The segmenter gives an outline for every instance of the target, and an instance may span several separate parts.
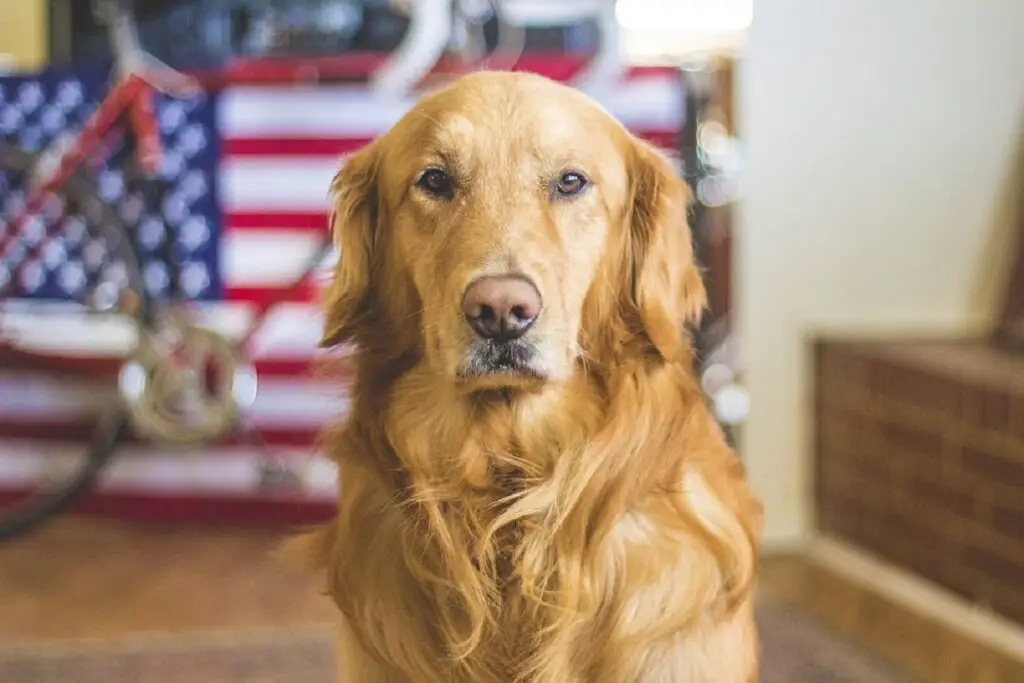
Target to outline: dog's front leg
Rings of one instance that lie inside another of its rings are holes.
[[[723,620],[699,623],[689,632],[677,634],[634,655],[625,678],[620,673],[597,679],[598,683],[620,683],[623,679],[641,683],[758,683],[758,643],[752,601],[748,600],[740,608],[736,614]]]
[[[356,637],[346,619],[342,618],[338,633],[337,652],[337,683],[411,683],[403,676],[393,671],[380,663],[368,653],[364,649]]]

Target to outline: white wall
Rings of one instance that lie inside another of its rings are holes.
[[[741,132],[748,152],[744,202],[741,208],[737,260],[738,321],[753,415],[744,430],[744,453],[754,485],[767,502],[767,536],[774,542],[797,539],[811,527],[809,335],[822,330],[963,333],[982,329],[993,313],[995,291],[1005,269],[990,266],[1006,251],[998,218],[1018,133],[1024,125],[1024,0],[758,0],[740,81]]]
[[[41,66],[46,58],[47,46],[47,0],[0,0],[0,73],[12,69],[32,70]]]

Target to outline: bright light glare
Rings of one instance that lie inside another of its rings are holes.
[[[747,28],[752,20],[753,0],[617,0],[616,15],[621,26],[628,30],[644,30],[678,32],[702,32],[739,31]]]

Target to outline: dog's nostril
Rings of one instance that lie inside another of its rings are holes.
[[[527,331],[536,319],[541,307],[541,298],[536,288],[530,281],[518,276],[484,277],[473,283],[466,291],[463,302],[463,313],[468,323],[479,337],[504,341],[519,337]]]

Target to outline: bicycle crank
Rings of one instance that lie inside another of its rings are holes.
[[[243,358],[234,344],[221,333],[187,323],[181,324],[172,321],[169,325],[139,331],[138,347],[120,371],[119,389],[136,431],[146,438],[178,444],[197,444],[211,442],[227,436],[236,429],[241,414],[253,404],[257,390],[256,369]]]

